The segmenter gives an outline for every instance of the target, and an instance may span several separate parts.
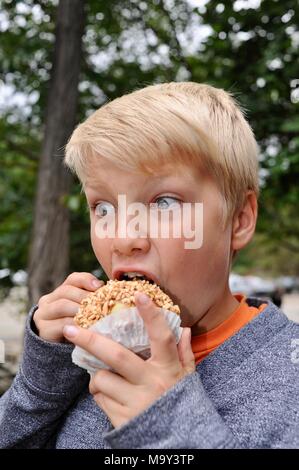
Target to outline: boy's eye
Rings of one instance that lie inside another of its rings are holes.
[[[114,214],[115,208],[114,210],[114,206],[111,203],[107,202],[100,202],[94,206],[95,208],[95,215],[101,218],[106,216]]]
[[[169,209],[170,207],[173,208],[176,206],[180,205],[180,200],[174,197],[168,196],[162,196],[157,198],[153,204],[150,205],[153,207],[157,207],[158,209],[165,210]]]

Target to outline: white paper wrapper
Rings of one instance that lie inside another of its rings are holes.
[[[136,307],[132,307],[117,311],[103,318],[91,326],[90,329],[116,341],[146,360],[150,356],[150,344],[148,334],[143,321],[138,312]],[[113,370],[107,365],[81,348],[77,346],[73,349],[72,358],[73,363],[85,369],[91,374],[95,373],[98,369],[104,369]],[[171,330],[175,337],[177,345],[184,329],[180,327],[181,321],[179,315],[168,310],[161,309]]]

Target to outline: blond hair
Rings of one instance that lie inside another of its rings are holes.
[[[205,168],[214,179],[225,201],[224,213],[225,220],[243,203],[246,192],[252,189],[258,196],[258,147],[250,126],[244,117],[242,110],[230,93],[205,84],[190,82],[172,82],[144,87],[105,104],[75,129],[66,147],[65,162],[68,167],[75,172],[83,184],[92,175],[91,168],[94,158],[104,158],[128,170],[138,170],[152,174],[156,172],[165,164],[177,165],[182,164],[198,170]]]

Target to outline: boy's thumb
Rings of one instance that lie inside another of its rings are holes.
[[[184,328],[182,334],[180,341],[178,345],[178,352],[179,356],[182,366],[185,370],[187,373],[191,373],[195,371],[195,361],[194,356],[191,345],[191,329],[189,328]]]

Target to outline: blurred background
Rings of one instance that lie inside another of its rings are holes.
[[[0,395],[7,388],[15,373],[19,362],[25,317],[29,307],[42,295],[53,290],[72,271],[90,271],[105,279],[105,275],[93,255],[89,239],[89,222],[85,201],[78,184],[62,165],[63,149],[74,126],[107,101],[146,85],[160,82],[189,80],[206,83],[231,91],[243,107],[260,146],[260,175],[261,191],[259,217],[256,236],[250,246],[237,257],[230,282],[233,291],[270,298],[284,309],[290,318],[299,322],[299,219],[298,214],[299,182],[299,4],[297,0],[276,1],[272,0],[201,1],[189,0],[85,0],[0,0],[0,320],[0,339],[5,346],[5,360],[0,360]]]

